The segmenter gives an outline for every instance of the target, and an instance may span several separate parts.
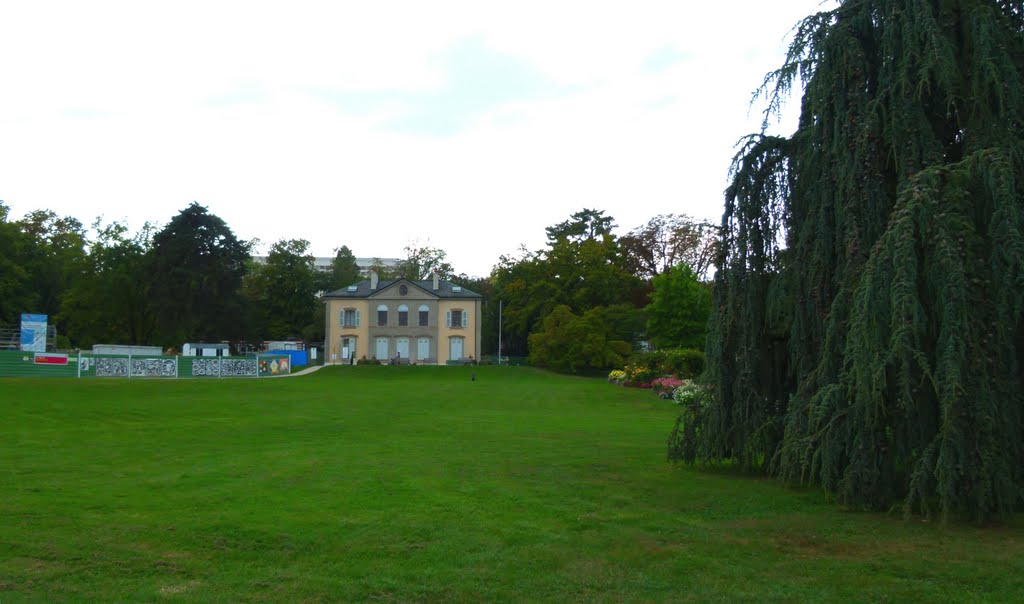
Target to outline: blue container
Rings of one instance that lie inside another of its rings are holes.
[[[267,353],[269,354],[282,355],[286,355],[290,358],[291,366],[294,367],[305,367],[308,363],[307,351],[289,350],[272,350]]]

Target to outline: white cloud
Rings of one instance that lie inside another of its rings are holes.
[[[818,6],[816,1],[762,2],[746,1],[697,7],[679,2],[590,3],[580,2],[449,2],[137,3],[8,3],[0,11],[0,78],[5,84],[0,100],[0,194],[16,216],[43,207],[90,222],[94,215],[162,223],[193,200],[208,206],[245,239],[307,238],[322,256],[343,243],[362,256],[395,256],[414,238],[446,249],[457,270],[485,275],[501,254],[543,245],[545,228],[584,206],[606,210],[625,231],[659,213],[682,212],[717,220],[733,143],[760,124],[760,115],[747,115],[750,96],[767,71],[779,65],[788,29]]]

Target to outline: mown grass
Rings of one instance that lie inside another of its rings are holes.
[[[0,380],[0,601],[600,601],[1016,601],[1024,596],[1024,527],[1017,521],[1000,527],[939,526],[895,516],[845,512],[811,489],[794,489],[727,471],[701,471],[665,463],[665,440],[675,414],[671,404],[642,391],[520,368],[345,367],[291,379],[142,381]]]

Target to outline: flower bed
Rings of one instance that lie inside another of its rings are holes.
[[[699,402],[707,396],[708,391],[702,386],[691,381],[681,385],[673,391],[671,397],[676,404],[683,406],[687,406],[695,402]]]
[[[614,370],[609,373],[607,379],[609,383],[630,387],[645,388],[650,388],[662,399],[670,399],[680,405],[687,405],[703,398],[709,393],[706,389],[692,380],[680,378],[676,375],[664,373],[646,366],[640,363],[630,363],[621,370]]]
[[[673,398],[673,393],[679,388],[686,384],[688,381],[671,376],[654,379],[650,385],[654,391],[660,398],[667,399]]]

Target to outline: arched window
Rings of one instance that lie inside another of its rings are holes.
[[[429,322],[429,307],[426,305],[420,305],[418,310],[419,314],[419,326],[428,326]]]
[[[377,322],[378,326],[386,326],[388,321],[388,308],[386,304],[382,304],[377,307]]]
[[[408,306],[403,304],[398,307],[398,326],[408,326]]]

